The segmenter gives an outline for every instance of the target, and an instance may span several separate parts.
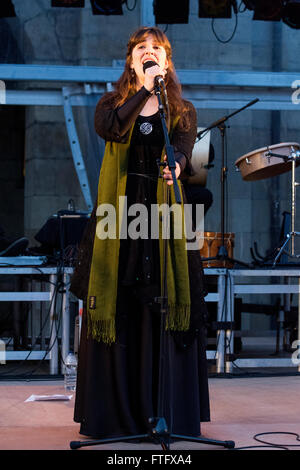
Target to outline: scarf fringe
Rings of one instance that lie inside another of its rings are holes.
[[[93,314],[90,312],[88,312],[88,336],[91,336],[94,340],[98,341],[102,341],[107,344],[110,345],[116,341],[115,319],[103,320],[105,319],[97,319],[93,318]]]
[[[103,342],[110,345],[116,341],[115,323],[114,319],[108,320],[97,320],[93,318],[91,312],[88,312],[88,336],[91,336],[94,340]],[[188,331],[190,324],[190,305],[180,305],[180,306],[172,304],[168,306],[168,313],[166,319],[166,330],[177,331]]]
[[[168,313],[166,319],[166,329],[174,331],[188,331],[190,324],[190,305],[180,305],[172,304],[168,306]]]

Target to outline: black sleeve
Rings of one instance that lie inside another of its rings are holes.
[[[128,132],[144,106],[151,94],[146,88],[142,87],[139,91],[128,99],[120,108],[113,108],[113,102],[109,102],[106,97],[100,99],[96,107],[94,122],[95,124],[95,129],[98,135],[107,141],[126,142]]]
[[[196,140],[197,132],[197,116],[196,111],[194,107],[191,103],[187,102],[186,103],[188,106],[188,117],[189,125],[187,129],[182,128],[178,123],[175,128],[171,140],[173,146],[175,159],[179,164],[181,168],[181,172],[185,171],[186,175],[191,173],[190,162],[192,155],[193,148]]]

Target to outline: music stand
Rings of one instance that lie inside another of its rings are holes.
[[[163,450],[169,450],[170,446],[170,440],[175,439],[201,443],[220,446],[230,449],[235,447],[235,441],[223,441],[197,437],[174,434],[170,432],[163,414],[164,380],[164,369],[165,363],[164,358],[166,353],[165,340],[165,324],[168,305],[167,290],[167,237],[163,238],[163,257],[162,288],[161,297],[155,299],[156,302],[160,304],[160,343],[159,366],[158,389],[158,417],[149,417],[149,423],[153,425],[149,433],[139,435],[125,436],[114,438],[86,441],[72,441],[70,444],[71,449],[76,449],[86,446],[91,446],[108,443],[129,441],[148,438],[153,439],[159,442]],[[167,161],[158,164],[161,166],[168,166],[171,171],[174,187],[176,202],[180,203],[181,199],[175,172],[176,166],[173,147],[170,143],[166,121],[164,107],[161,100],[161,86],[156,82],[155,89],[155,93],[158,99],[160,116],[164,134],[166,154],[167,154]],[[168,203],[169,195],[169,189],[165,180],[163,183],[163,194],[164,204]],[[165,89],[163,81],[163,88]]]

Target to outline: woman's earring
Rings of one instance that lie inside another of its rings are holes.
[[[135,72],[133,68],[131,68],[131,77],[134,78],[135,76]]]

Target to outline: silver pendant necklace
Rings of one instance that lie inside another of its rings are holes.
[[[153,127],[151,123],[147,122],[143,122],[140,126],[140,131],[143,135],[147,135],[151,133],[153,129]]]

